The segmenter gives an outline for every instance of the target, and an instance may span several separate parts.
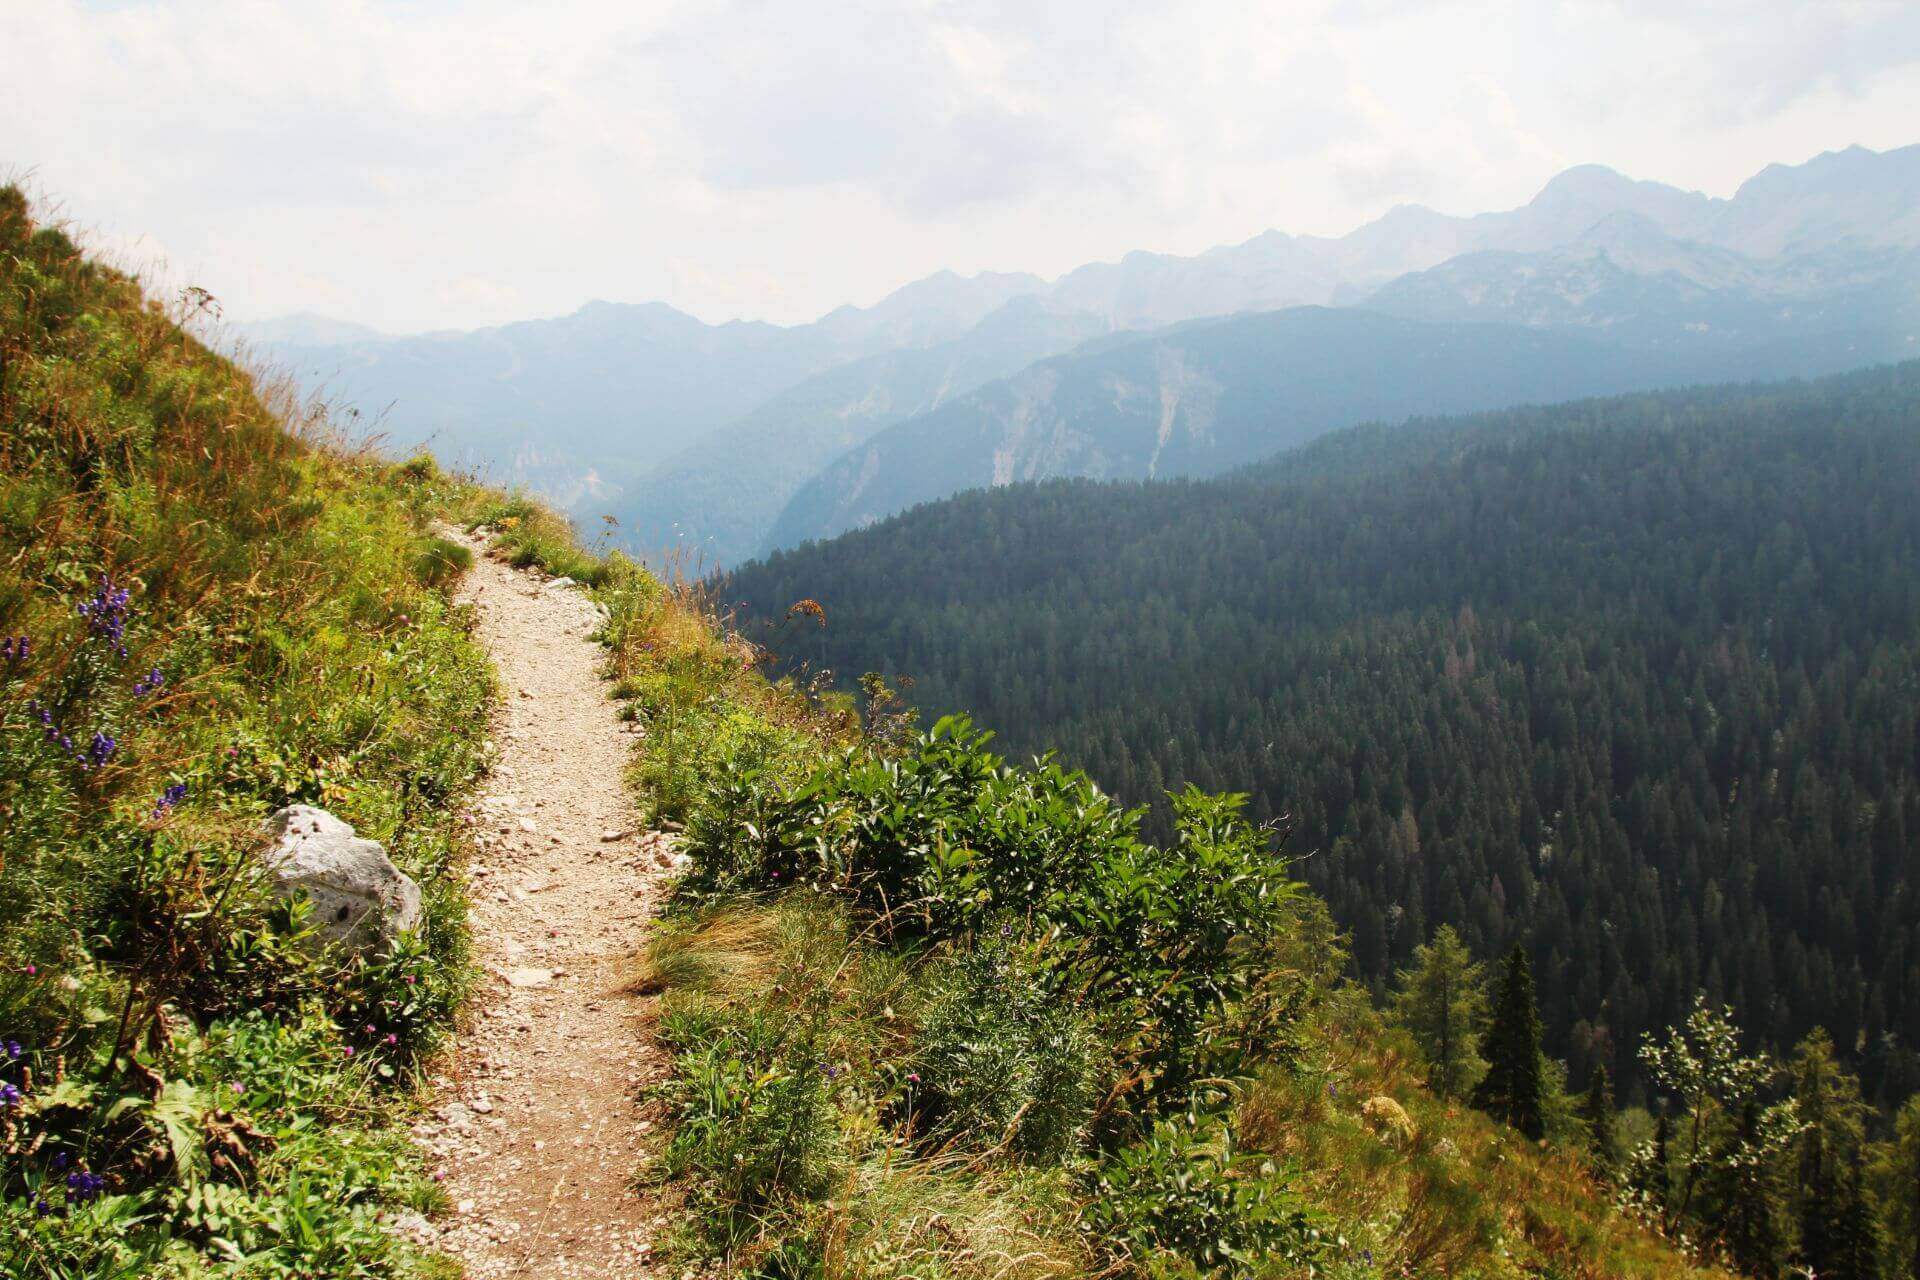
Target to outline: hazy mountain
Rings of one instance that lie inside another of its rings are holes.
[[[810,325],[706,324],[663,305],[590,304],[572,315],[467,332],[384,339],[317,317],[291,317],[245,330],[291,364],[301,379],[377,420],[398,447],[427,441],[452,461],[478,466],[497,479],[528,484],[585,515],[618,512],[635,547],[693,538],[713,560],[733,560],[772,524],[772,507],[875,431],[950,405],[954,396],[1062,352],[1099,331],[1123,335],[1206,319],[1306,305],[1366,304],[1404,317],[1572,329],[1638,348],[1670,342],[1724,346],[1782,341],[1817,329],[1824,347],[1848,324],[1908,325],[1911,267],[1897,252],[1920,245],[1920,146],[1882,154],[1856,148],[1761,172],[1726,201],[1586,165],[1562,172],[1521,208],[1459,217],[1406,205],[1339,238],[1269,233],[1190,257],[1145,253],[1081,267],[1050,283],[1026,274],[933,275],[867,308],[842,307]],[[928,497],[952,491],[954,479],[1023,466],[1010,455],[1004,469],[978,459],[899,490]],[[1096,447],[1065,469],[1117,467],[1135,451]],[[885,491],[869,477],[860,497],[828,502],[849,519]],[[1081,437],[1100,435],[1093,398],[1074,412]],[[1186,466],[1179,448],[1152,461],[1158,475]],[[1861,347],[1884,351],[1879,329]],[[948,446],[921,460],[955,457]]]
[[[1464,254],[1429,270],[1400,277],[1369,297],[1364,306],[1412,318],[1448,322],[1477,321],[1587,330],[1630,345],[1687,343],[1752,344],[1832,331],[1920,326],[1920,250],[1894,248],[1826,247],[1781,258],[1757,259],[1710,244],[1673,238],[1640,215],[1616,212],[1565,246],[1532,253],[1493,251]]]
[[[620,518],[626,542],[648,554],[676,550],[709,567],[740,562],[759,546],[793,493],[825,463],[890,424],[936,408],[962,394],[1106,331],[1105,323],[1086,313],[1059,310],[1038,297],[1019,297],[989,315],[962,337],[934,346],[892,351],[842,365],[792,386],[741,419],[711,433],[657,469],[632,480],[604,505]]]
[[[1742,186],[1733,199],[1718,209],[1709,236],[1713,242],[1756,256],[1773,256],[1843,244],[1865,247],[1920,247],[1920,144],[1880,153],[1856,146],[1824,154],[1799,166],[1772,164]]]
[[[825,537],[961,489],[1060,476],[1127,478],[1218,473],[1331,428],[1368,418],[1485,407],[1559,395],[1566,386],[1592,392],[1634,385],[1637,376],[1611,347],[1512,327],[1431,325],[1355,310],[1298,308],[1218,321],[1048,360],[892,428],[852,451],[801,488],[772,529],[768,549]]]
[[[1827,153],[1799,166],[1771,165],[1726,201],[1655,182],[1633,180],[1601,165],[1579,165],[1553,178],[1532,201],[1516,209],[1455,218],[1420,206],[1402,206],[1340,238],[1298,237],[1272,232],[1190,258],[1135,252],[1118,263],[1093,264],[1069,273],[1051,286],[1049,296],[1061,304],[1101,315],[1119,329],[1150,329],[1196,317],[1315,304],[1351,302],[1402,274],[1427,270],[1462,254],[1482,252],[1531,253],[1574,245],[1603,222],[1625,215],[1665,237],[1764,258],[1841,246],[1920,247],[1920,145],[1883,153],[1856,148]]]
[[[964,334],[988,314],[1041,283],[1032,277],[986,274],[968,279],[947,272],[907,287],[870,308],[842,308],[811,325],[784,327],[752,321],[710,325],[663,304],[589,303],[570,315],[469,331],[391,338],[351,338],[315,319],[246,331],[271,357],[288,366],[305,385],[375,421],[397,448],[427,443],[451,463],[478,467],[497,480],[526,484],[565,504],[599,501],[611,491],[604,478],[670,456],[703,433],[743,416],[772,395],[826,369],[896,347],[942,343]]]
[[[232,335],[249,345],[267,347],[322,347],[383,340],[388,336],[371,327],[310,312],[302,312],[230,326]]]
[[[1715,379],[1824,374],[1914,354],[1913,330],[1872,313],[1869,303],[1893,307],[1898,289],[1866,289],[1808,313],[1818,319],[1781,333],[1752,319],[1760,305],[1620,272],[1603,257],[1587,260],[1588,275],[1599,284],[1589,306],[1619,305],[1610,323],[1495,324],[1419,321],[1362,309],[1300,308],[1197,325],[1049,360],[887,430],[839,459],[799,490],[773,527],[762,552],[832,535],[964,489],[1055,477],[1132,478],[1211,475],[1338,427],[1370,419],[1454,412]],[[1751,339],[1734,342],[1662,318],[1675,297]],[[1611,330],[1625,327],[1659,338],[1624,345]],[[1530,299],[1505,309],[1525,312]]]
[[[943,271],[904,286],[869,308],[839,307],[811,325],[847,347],[874,351],[925,347],[955,339],[1012,300],[1042,292],[1047,286],[1039,277],[1023,273],[983,273],[967,278],[950,271]]]
[[[1445,411],[1713,378],[1825,373],[1920,353],[1920,229],[1907,199],[1920,173],[1920,147],[1882,155],[1857,149],[1763,172],[1727,201],[1627,178],[1595,165],[1566,171],[1523,208],[1458,220],[1408,207],[1336,241],[1272,235],[1190,260],[1133,255],[1119,264],[1073,272],[1050,290],[1122,327],[1211,305],[1226,308],[1317,292],[1353,299],[1361,281],[1432,258],[1358,298],[1368,310],[1440,325],[1490,324],[1470,356],[1498,366],[1531,350],[1519,333],[1549,331],[1599,340],[1612,354],[1562,366],[1567,382],[1474,380],[1455,347],[1442,356],[1391,346],[1407,363],[1379,365],[1376,352],[1343,350],[1340,343],[1403,340],[1311,311],[1276,326],[1257,321],[1156,337],[1118,353],[1083,351],[881,432],[801,488],[762,549],[818,538],[967,487],[1057,476],[1136,477],[1210,474],[1252,455],[1367,416]],[[1234,421],[1216,423],[1217,406],[1239,404]],[[1469,386],[1479,399],[1452,398]]]

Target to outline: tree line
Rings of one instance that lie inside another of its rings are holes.
[[[1256,820],[1291,816],[1304,871],[1351,935],[1355,970],[1380,994],[1443,923],[1483,956],[1523,946],[1534,972],[1545,1043],[1583,1089],[1602,1069],[1626,1102],[1647,1105],[1653,1081],[1636,1048],[1648,1032],[1686,1020],[1697,994],[1741,1008],[1758,1043],[1785,1050],[1822,1025],[1874,1104],[1890,1115],[1920,1081],[1920,906],[1920,502],[1920,366],[1909,364],[1800,385],[1710,388],[1354,430],[1221,481],[1121,485],[1067,482],[972,493],[744,569],[715,585],[781,654],[814,667],[909,674],[921,708],[971,711],[1015,753],[1054,750],[1125,800],[1158,805],[1186,785],[1246,792]],[[826,625],[786,613],[803,596],[820,602]]]

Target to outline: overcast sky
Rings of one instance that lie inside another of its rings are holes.
[[[1878,149],[1920,141],[1920,5],[1908,0],[1406,3],[1395,0],[1259,3],[884,0],[868,3],[541,0],[537,3],[0,0],[0,171],[19,175],[118,252],[210,289],[242,320],[308,310],[402,332],[568,312],[587,299],[663,300],[707,319],[805,320],[942,268],[1058,272],[1138,248],[1190,253],[1272,229],[1337,234],[1404,201],[1462,213],[1523,203],[1559,168],[1587,161],[1725,196],[1757,168],[1857,142]]]

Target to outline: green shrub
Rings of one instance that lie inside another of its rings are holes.
[[[1001,1151],[1036,1164],[1060,1164],[1078,1155],[1099,1093],[1102,1067],[1099,1043],[1070,1006],[1048,987],[1035,957],[1003,939],[964,951],[938,971],[914,1035],[908,1096],[914,1127],[928,1143],[941,1148],[957,1145],[975,1151]]]
[[[730,1224],[780,1201],[817,1198],[829,1185],[839,1144],[830,1095],[841,1068],[822,1059],[817,1039],[779,1012],[755,1012],[743,1017],[719,1015],[709,1007],[696,1006],[671,1013],[662,1023],[663,1037],[677,1049],[679,1069],[670,1091],[679,1122],[665,1152],[665,1171],[674,1176],[692,1175],[701,1195],[724,1207]]]
[[[1241,1071],[1266,1048],[1249,1040],[1251,1001],[1268,976],[1265,942],[1285,921],[1298,888],[1286,875],[1286,863],[1240,815],[1240,799],[1189,792],[1175,798],[1177,841],[1166,849],[1147,845],[1136,834],[1141,812],[1124,810],[1099,792],[1085,776],[1045,761],[1030,769],[1008,768],[963,718],[941,720],[904,755],[860,747],[832,756],[797,787],[745,774],[723,785],[712,820],[688,831],[689,884],[696,889],[774,888],[797,883],[847,897],[890,938],[939,940],[981,936],[1004,928],[1046,939],[1044,985],[1084,1001],[1095,1024],[1115,1028],[1149,1109],[1182,1104],[1195,1080]]]
[[[1084,1215],[1087,1231],[1149,1274],[1205,1274],[1234,1276],[1303,1271],[1320,1260],[1330,1242],[1320,1221],[1290,1189],[1283,1171],[1268,1160],[1241,1155],[1234,1147],[1231,1126],[1217,1117],[1182,1117],[1160,1121],[1138,1141],[1115,1152],[1101,1164]]]

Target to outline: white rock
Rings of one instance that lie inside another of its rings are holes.
[[[273,879],[275,892],[283,897],[305,896],[312,902],[314,923],[325,937],[363,952],[385,947],[421,922],[421,894],[416,882],[397,869],[380,843],[358,837],[352,827],[326,811],[307,805],[285,807],[267,820],[267,831],[274,841],[262,859]]]

